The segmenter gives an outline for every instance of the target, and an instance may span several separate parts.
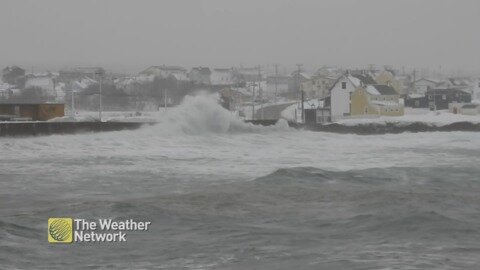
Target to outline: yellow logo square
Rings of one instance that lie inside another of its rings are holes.
[[[72,243],[73,237],[73,218],[48,218],[48,243]]]

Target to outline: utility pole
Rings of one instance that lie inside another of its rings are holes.
[[[97,74],[99,79],[100,79],[99,89],[99,93],[98,97],[99,101],[98,112],[98,119],[101,123],[102,121],[102,112],[103,108],[102,99],[102,90],[103,76],[105,73],[103,69],[97,69],[94,74],[96,78]]]
[[[263,104],[263,89],[260,87],[262,79],[261,71],[261,67],[262,66],[258,65],[258,83],[259,91],[261,106],[261,119],[262,121],[264,117]]]
[[[95,73],[95,75],[98,75],[99,81],[99,121],[102,122],[102,112],[103,108],[102,99],[102,87],[104,71],[102,69],[98,69]]]
[[[413,92],[416,92],[416,71],[414,68],[413,73],[413,79],[412,88]]]
[[[164,97],[164,109],[166,113],[167,110],[167,89],[165,86]]]
[[[136,88],[137,81],[137,77],[135,76],[134,78],[133,89],[136,95],[136,113],[138,116],[139,112],[139,92],[137,86]]]
[[[75,102],[74,98],[75,92],[72,88],[71,93],[71,116],[74,120],[75,118]]]
[[[255,84],[252,84],[253,89],[252,102],[252,120],[255,120]]]
[[[301,97],[301,114],[302,122],[304,122],[305,121],[304,116],[304,93],[302,89],[301,90],[300,76],[301,68],[302,64],[297,64],[297,83],[298,91],[300,91]]]
[[[103,108],[102,99],[102,87],[103,79],[104,78],[100,77],[99,94],[99,119],[101,123],[102,121],[102,112]]]
[[[277,101],[277,86],[278,70],[278,64],[275,64],[275,91],[274,102],[276,105]]]

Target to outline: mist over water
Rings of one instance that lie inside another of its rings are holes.
[[[357,136],[293,130],[282,122],[273,127],[259,127],[244,123],[216,103],[215,97],[202,95],[186,98],[180,106],[167,110],[156,125],[133,131],[0,139],[0,264],[6,268],[59,268],[63,267],[189,269],[379,269],[399,268],[418,269],[474,269],[479,265],[480,185],[480,138],[477,133],[461,132]],[[135,219],[152,221],[151,231],[129,234],[128,243],[55,245],[47,244],[46,223],[48,218],[56,216],[92,219],[100,218]]]

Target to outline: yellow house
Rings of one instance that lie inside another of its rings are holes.
[[[400,97],[393,87],[385,85],[369,85],[358,87],[351,95],[351,116],[370,115],[393,116],[400,116],[404,115],[404,105],[400,101]]]

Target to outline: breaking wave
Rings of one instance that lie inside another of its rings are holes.
[[[257,132],[275,131],[284,130],[291,130],[285,120],[281,120],[274,126],[266,127],[260,126],[256,126],[250,123],[246,123],[232,112],[225,109],[218,102],[218,94],[199,94],[194,96],[186,96],[180,105],[170,109],[163,115],[157,119],[158,123],[152,128],[164,132],[182,133],[192,135],[214,133],[234,133]]]

